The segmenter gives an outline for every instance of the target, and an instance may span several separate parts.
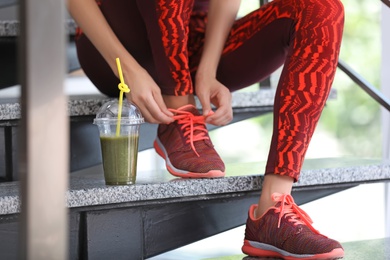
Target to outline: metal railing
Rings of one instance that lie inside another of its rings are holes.
[[[366,80],[343,61],[339,59],[338,67],[347,75],[359,86],[370,96],[375,100],[381,105],[389,111],[390,111],[390,100],[383,95],[378,89]]]
[[[381,105],[389,111],[390,111],[390,100],[385,96],[374,86],[355,71],[345,62],[339,59],[338,68],[341,70],[351,79],[359,86],[371,97]],[[260,6],[268,3],[270,1],[268,0],[259,0]],[[384,4],[390,8],[390,0],[381,0]],[[266,79],[265,82],[269,83],[269,79]]]
[[[376,101],[390,112],[390,100],[385,96],[374,86],[355,71],[343,61],[339,59],[338,68],[340,69],[348,76],[359,86],[370,96]],[[390,0],[381,0],[386,6],[390,8]]]

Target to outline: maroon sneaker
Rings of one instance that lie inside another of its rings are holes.
[[[222,160],[214,148],[212,143],[209,137],[204,118],[193,105],[186,105],[176,110],[170,109],[175,115],[174,117],[175,121],[167,125],[163,124],[159,125],[156,139],[154,143],[154,147],[156,151],[166,162],[167,170],[173,175],[178,177],[193,178],[200,178],[223,177],[225,174],[225,167]]]
[[[247,255],[259,257],[276,257],[289,260],[302,259],[338,259],[344,257],[344,251],[340,243],[321,234],[312,227],[310,217],[301,209],[295,204],[291,195],[274,193],[271,198],[276,202],[275,206],[271,208],[259,218],[255,218],[254,213],[257,205],[251,205],[246,225],[244,244],[241,250]]]

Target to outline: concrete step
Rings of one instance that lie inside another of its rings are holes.
[[[68,113],[70,120],[70,168],[72,172],[93,166],[101,163],[100,144],[97,127],[92,124],[97,111],[101,105],[111,99],[103,95],[93,94],[95,95],[79,95],[69,96],[68,107]],[[18,142],[17,138],[19,121],[21,116],[21,107],[18,97],[0,98],[0,139],[5,141],[0,143],[0,164],[6,165],[5,169],[0,168],[0,178],[6,181],[18,180],[17,172],[18,166],[14,158],[17,158],[17,150],[16,146]],[[237,92],[233,93],[232,105],[234,114],[233,123],[265,114],[272,111],[275,93],[275,90],[271,88],[262,88],[248,92]],[[141,127],[139,150],[142,151],[151,148],[156,135],[157,125],[145,123]],[[336,99],[337,95],[336,90],[332,90],[328,100]],[[209,125],[208,129],[213,131],[216,127]],[[198,101],[196,106],[200,109],[200,105]]]
[[[108,186],[104,184],[103,173],[101,165],[80,171],[71,174],[69,190],[66,195],[66,204],[69,209],[70,259],[106,259],[111,256],[115,259],[127,259],[131,254],[136,260],[154,256],[244,224],[250,204],[257,202],[263,178],[259,171],[265,167],[260,163],[227,163],[227,177],[215,179],[183,179],[175,178],[163,170],[139,172],[136,184],[127,186]],[[390,181],[390,163],[386,162],[356,159],[323,159],[319,160],[307,160],[299,182],[294,185],[293,194],[297,204],[303,204],[364,183]],[[18,225],[20,209],[19,182],[0,183],[0,259],[15,259],[18,241]]]

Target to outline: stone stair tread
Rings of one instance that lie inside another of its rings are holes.
[[[20,24],[19,20],[14,19],[16,20],[0,20],[0,37],[17,37],[19,34],[20,28]],[[70,35],[75,35],[77,25],[74,21],[73,19],[66,19],[65,24],[65,32]],[[2,6],[0,2],[0,7]],[[0,0],[3,1],[5,0]]]
[[[101,105],[112,99],[102,95],[81,95],[77,96],[70,96],[68,100],[68,114],[70,117],[85,116],[94,116]],[[232,106],[235,108],[250,108],[268,106],[272,106],[275,93],[274,89],[263,89],[252,92],[239,92],[233,93],[233,100]],[[21,115],[21,108],[19,98],[11,98],[1,99],[0,97],[0,120],[11,120],[20,119]],[[196,106],[200,107],[199,102]]]
[[[66,195],[68,208],[73,208],[122,203],[140,202],[178,198],[191,200],[195,197],[214,195],[226,195],[245,192],[257,191],[261,190],[262,175],[258,172],[265,167],[261,163],[227,163],[227,177],[212,179],[182,179],[172,176],[165,170],[138,172],[136,185],[123,186],[106,186],[104,183],[103,170],[101,165],[75,172],[70,175],[70,187]],[[294,184],[294,188],[298,188],[352,184],[358,184],[370,182],[390,181],[390,162],[377,160],[368,160],[341,158],[327,158],[323,159],[307,159],[299,181]],[[12,214],[20,212],[19,181],[9,183],[0,183],[0,215]]]
[[[262,88],[255,91],[240,91],[232,93],[232,106],[235,112],[252,111],[262,107],[272,109],[275,95],[275,89],[271,88]],[[70,117],[85,116],[94,116],[101,105],[111,99],[103,95],[76,95],[74,96],[69,96],[68,103],[68,114]],[[11,98],[0,98],[0,121],[20,119],[21,115],[21,107],[19,98]],[[336,98],[337,93],[335,89],[332,89],[329,98],[332,99]],[[200,104],[197,100],[197,107],[200,108]]]
[[[227,162],[227,177],[218,179],[176,179],[164,170],[142,172],[138,173],[137,184],[128,186],[105,186],[102,167],[98,165],[81,171],[70,173],[70,186],[66,196],[66,202],[69,209],[69,259],[124,259],[130,255],[137,259],[152,257],[242,225],[246,222],[247,206],[257,201],[261,187],[262,175],[257,172],[265,166],[261,163],[231,163]],[[344,159],[331,159],[307,160],[299,182],[294,185],[293,196],[297,204],[303,204],[367,182],[379,182],[390,181],[390,163],[378,160]],[[15,259],[18,251],[17,243],[19,236],[18,225],[20,216],[19,182],[14,182],[0,183],[0,231],[4,250],[0,254],[0,258]],[[318,178],[317,174],[329,174],[330,178]]]

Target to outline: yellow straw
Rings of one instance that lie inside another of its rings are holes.
[[[116,58],[117,67],[118,69],[118,73],[120,78],[120,82],[118,85],[119,91],[120,89],[119,99],[118,116],[116,132],[116,136],[119,136],[120,132],[120,126],[122,109],[123,97],[123,93],[129,93],[130,91],[130,90],[126,84],[125,84],[123,76],[121,67],[120,60],[119,58]]]

